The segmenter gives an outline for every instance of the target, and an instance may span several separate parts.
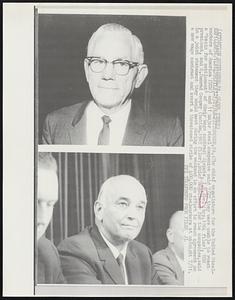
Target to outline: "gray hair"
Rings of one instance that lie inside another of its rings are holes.
[[[119,24],[113,23],[109,23],[101,26],[93,33],[88,43],[87,50],[87,54],[89,57],[94,47],[96,41],[98,37],[106,32],[122,32],[126,34],[129,38],[131,42],[132,48],[132,53],[135,61],[141,64],[145,63],[144,62],[144,53],[142,44],[138,37],[133,34],[130,30],[123,26]]]

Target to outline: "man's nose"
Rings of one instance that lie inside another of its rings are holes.
[[[114,65],[112,63],[108,62],[107,63],[103,71],[103,75],[102,73],[103,76],[102,76],[104,80],[111,80],[109,79],[113,80],[115,77]]]
[[[127,215],[128,219],[133,220],[137,218],[138,213],[136,209],[134,208],[129,208],[128,213],[127,211]]]

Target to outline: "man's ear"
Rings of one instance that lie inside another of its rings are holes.
[[[96,201],[94,205],[94,212],[97,219],[101,222],[102,222],[103,216],[103,203],[99,201]]]
[[[84,69],[87,82],[88,82],[89,74],[88,75],[89,69],[88,63],[87,59],[84,59]]]
[[[143,64],[144,65],[140,65],[139,68],[137,75],[135,84],[135,88],[139,88],[147,76],[148,74],[148,69],[147,65]]]
[[[171,228],[168,228],[166,234],[168,241],[168,242],[172,243],[173,241],[173,232]]]

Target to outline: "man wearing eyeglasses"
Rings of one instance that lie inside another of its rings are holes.
[[[48,144],[74,144],[97,145],[138,145],[161,146],[182,146],[183,138],[182,130],[178,118],[174,119],[157,115],[146,117],[144,113],[135,103],[131,96],[135,88],[139,88],[145,79],[148,73],[148,68],[144,61],[144,54],[142,45],[139,39],[128,29],[118,24],[105,24],[100,27],[91,37],[88,44],[87,56],[84,60],[84,66],[86,78],[93,98],[93,100],[80,103],[58,110],[48,115],[45,121],[43,131],[43,143]]]

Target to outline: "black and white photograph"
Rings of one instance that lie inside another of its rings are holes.
[[[38,152],[37,173],[37,188],[35,214],[35,284],[118,285],[184,285],[184,155],[168,154],[150,154],[118,153],[89,153],[75,152],[66,152],[66,145],[155,146],[184,147],[185,73],[186,17],[128,15],[38,14],[36,9],[35,18],[36,22],[35,31],[36,86],[35,113],[38,145],[65,145],[62,152]]]
[[[104,15],[62,14],[36,14],[36,37],[35,44],[37,67],[36,73],[38,124],[38,144],[106,145],[117,146],[121,145],[138,146],[184,146],[185,81],[186,17],[179,16]]]
[[[36,216],[37,239],[36,248],[36,256],[37,284],[99,284],[129,285],[133,284],[144,285],[184,285],[184,216],[183,207],[184,173],[184,155],[131,154],[101,153],[58,153],[38,152],[38,180]]]
[[[3,198],[3,297],[159,297],[232,297],[232,277],[232,102],[232,5],[207,3],[200,4],[180,3],[54,3],[8,3],[3,4]]]

